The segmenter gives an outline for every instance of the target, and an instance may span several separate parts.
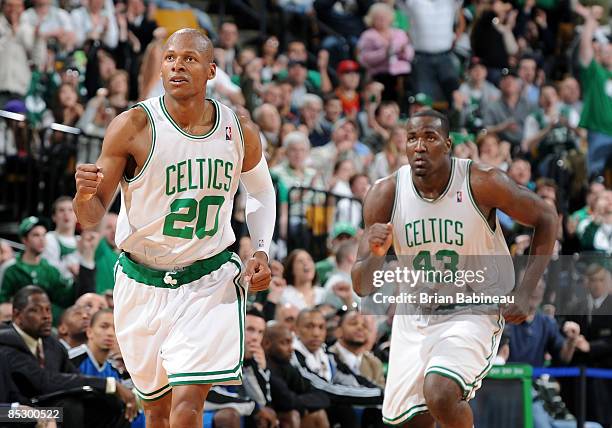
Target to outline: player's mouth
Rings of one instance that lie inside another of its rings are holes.
[[[424,167],[427,163],[428,162],[424,159],[416,159],[415,162],[415,166],[418,167]]]
[[[180,85],[188,83],[188,80],[184,77],[176,76],[169,79],[170,83],[174,85]]]

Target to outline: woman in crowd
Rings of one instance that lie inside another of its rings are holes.
[[[325,290],[317,284],[315,264],[309,253],[304,250],[296,249],[288,255],[285,262],[284,277],[288,285],[283,291],[280,301],[281,304],[292,304],[301,310],[307,308],[317,305],[323,302],[325,295]]]
[[[364,20],[369,29],[361,34],[357,46],[359,62],[365,67],[368,73],[373,79],[382,83],[385,88],[382,96],[384,100],[394,100],[402,103],[398,96],[405,93],[408,86],[407,78],[411,71],[411,62],[414,56],[414,49],[405,31],[392,27],[395,16],[393,9],[385,3],[375,3],[370,8]]]

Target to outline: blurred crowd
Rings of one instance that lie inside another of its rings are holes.
[[[324,427],[379,426],[393,309],[384,316],[359,315],[360,299],[352,290],[350,273],[363,227],[360,205],[372,183],[406,165],[404,120],[417,111],[434,108],[448,115],[452,125],[453,154],[502,169],[519,184],[536,192],[559,211],[560,220],[554,258],[589,252],[599,256],[569,279],[550,269],[532,299],[530,319],[521,326],[508,326],[497,362],[529,363],[535,366],[577,364],[612,369],[612,283],[609,259],[612,249],[612,23],[609,1],[541,0],[385,0],[279,0],[269,5],[270,33],[248,40],[240,34],[246,20],[238,13],[215,29],[202,11],[192,11],[215,43],[216,78],[209,83],[209,94],[257,123],[278,197],[278,215],[272,262],[273,280],[269,291],[251,297],[246,322],[244,384],[240,387],[214,387],[206,403],[217,427],[237,427],[242,416],[251,426]],[[111,313],[114,265],[119,254],[114,242],[117,206],[106,215],[99,230],[80,233],[69,197],[57,198],[49,219],[34,216],[20,220],[18,253],[5,241],[0,242],[0,316],[15,327],[0,331],[0,355],[16,384],[0,391],[0,403],[18,402],[29,406],[34,396],[53,404],[65,399],[78,416],[95,414],[96,400],[105,400],[108,413],[96,416],[105,427],[111,424],[143,424],[114,336]],[[0,45],[8,60],[0,62],[0,109],[26,115],[30,126],[43,129],[54,123],[79,128],[84,135],[102,139],[109,121],[140,100],[164,94],[158,69],[168,29],[156,23],[157,10],[188,7],[171,1],[53,0],[3,0],[0,18]],[[577,410],[571,383],[561,387],[566,406],[555,406],[540,389],[533,403],[538,427],[556,427]],[[588,418],[608,428],[612,424],[606,404],[612,397],[611,381],[593,380],[588,384]],[[530,230],[497,212],[513,257],[529,254]],[[237,242],[234,250],[246,261],[253,251],[243,218],[244,197],[238,194],[233,221]],[[87,395],[61,395],[64,391],[85,387],[94,391]],[[572,317],[554,313],[561,304],[579,309],[565,311]],[[55,131],[49,142],[60,145],[63,135]],[[76,160],[95,161],[96,150]],[[1,137],[2,154],[12,151]],[[41,362],[39,347],[48,354]]]

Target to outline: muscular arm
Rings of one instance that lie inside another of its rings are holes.
[[[384,256],[377,256],[371,252],[369,236],[371,236],[375,225],[379,226],[390,222],[394,203],[396,184],[396,175],[393,175],[379,181],[374,184],[366,196],[363,207],[363,214],[365,226],[365,231],[360,240],[358,251],[357,261],[354,265],[351,272],[353,287],[356,293],[362,297],[368,295],[372,292],[373,288],[372,280],[374,271],[379,269],[383,266],[384,260]]]
[[[534,193],[525,188],[518,185],[504,173],[495,168],[471,164],[471,185],[475,200],[484,214],[489,217],[493,209],[501,210],[523,225],[530,226],[534,228],[530,253],[523,280],[516,292],[525,299],[529,297],[542,275],[549,261],[554,246],[558,222],[558,218],[554,209]]]
[[[265,264],[269,255],[269,249],[273,235],[276,216],[276,196],[265,158],[263,154],[258,129],[252,122],[245,117],[241,117],[240,122],[242,126],[244,138],[244,158],[241,179],[247,192],[246,213],[246,220],[256,254],[265,253]]]
[[[108,128],[104,139],[101,153],[95,165],[98,169],[99,173],[88,172],[78,169],[76,177],[77,181],[77,191],[73,203],[74,209],[78,220],[84,228],[91,228],[98,225],[112,201],[121,178],[126,168],[127,162],[130,156],[134,156],[137,164],[141,167],[145,162],[139,162],[135,152],[136,141],[146,135],[150,142],[150,132],[146,114],[141,108],[135,108],[122,113],[112,121]],[[96,186],[97,181],[97,187],[93,196],[83,191],[81,186]]]

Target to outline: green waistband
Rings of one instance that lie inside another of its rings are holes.
[[[152,286],[164,288],[175,288],[192,282],[215,271],[232,258],[232,252],[225,250],[220,253],[210,258],[198,261],[190,265],[175,271],[164,271],[152,269],[132,261],[126,253],[121,253],[119,257],[119,264],[121,265],[123,273],[128,277],[140,283]]]

